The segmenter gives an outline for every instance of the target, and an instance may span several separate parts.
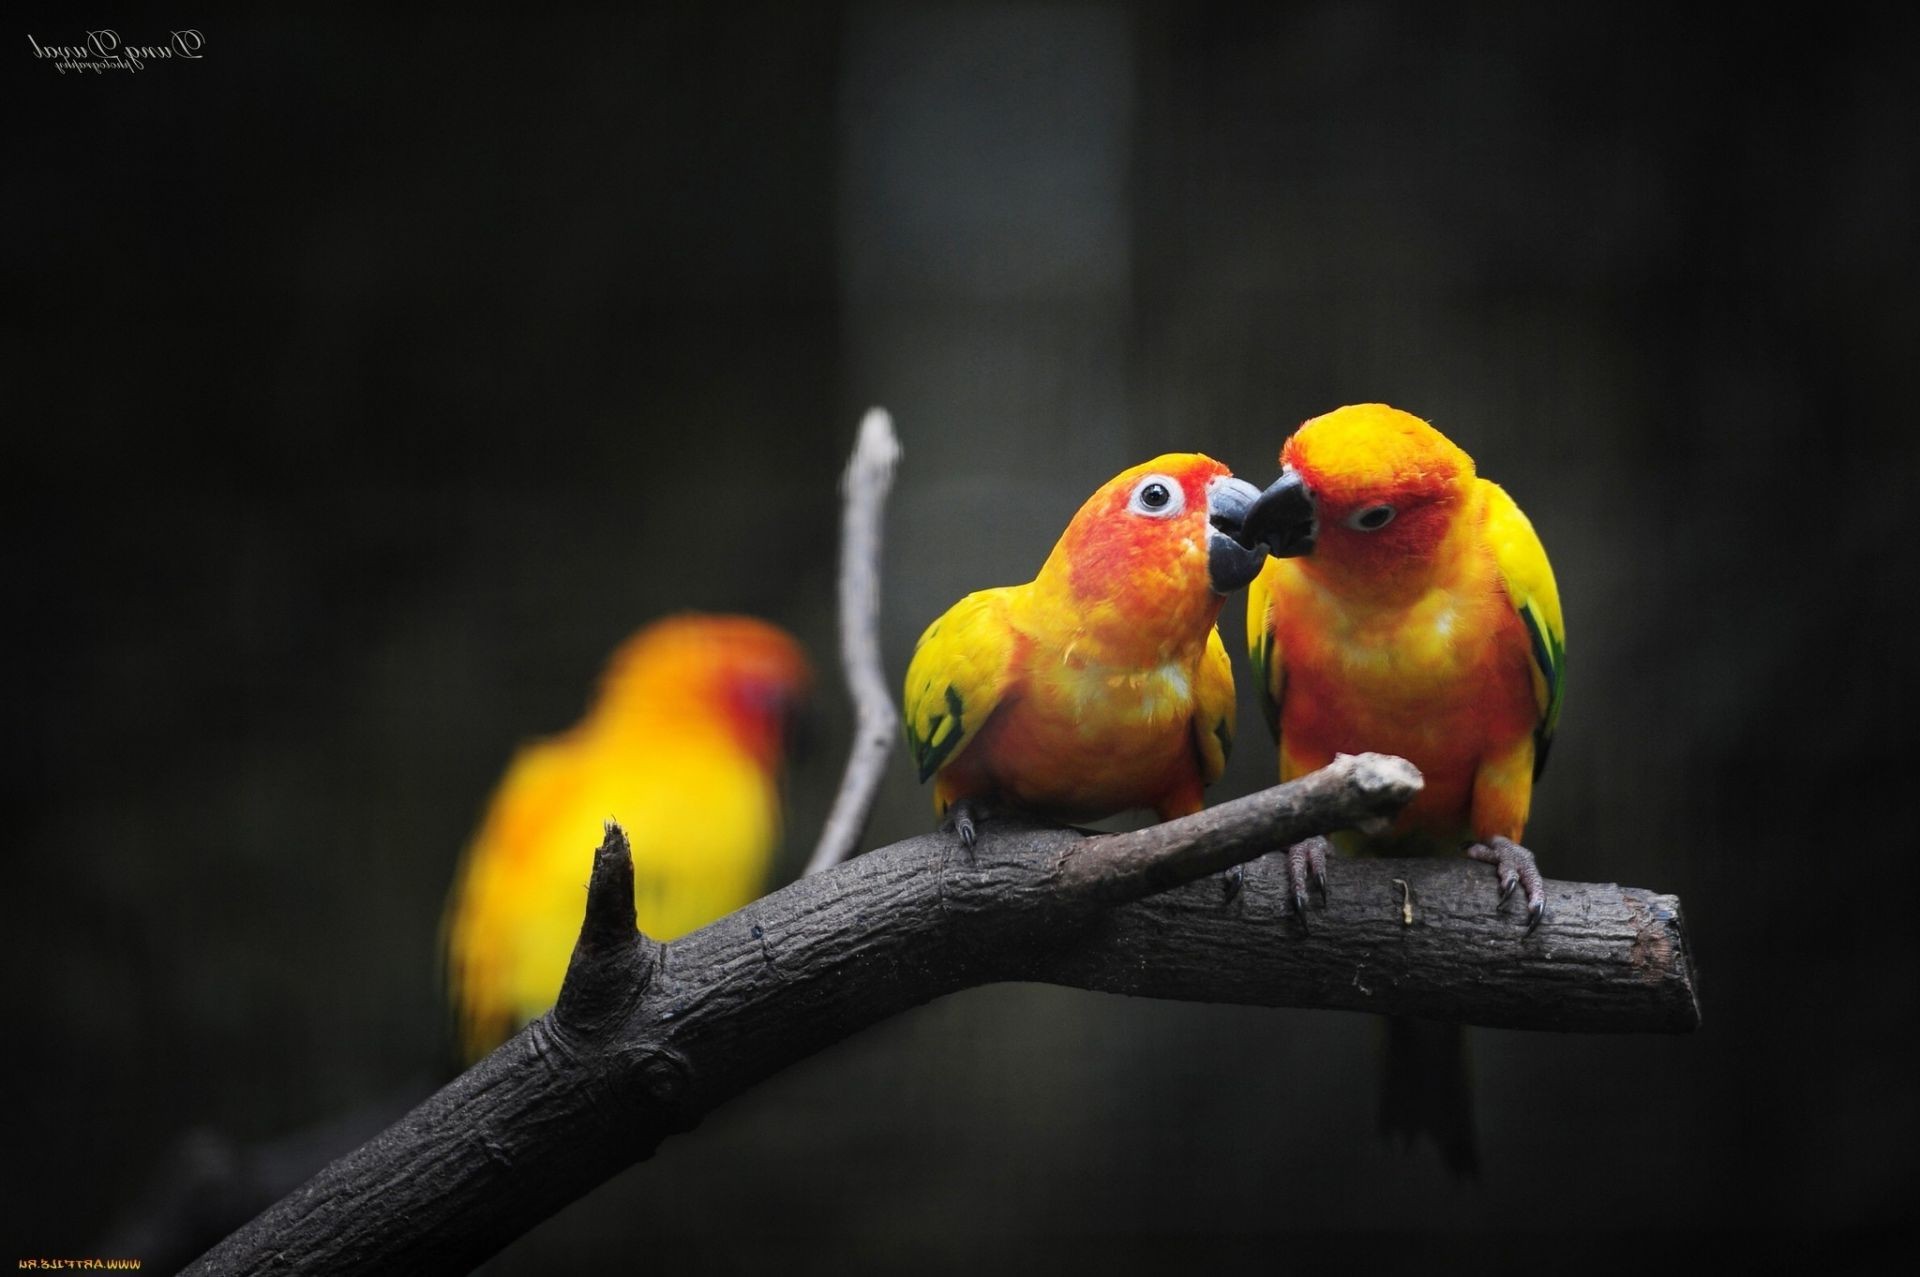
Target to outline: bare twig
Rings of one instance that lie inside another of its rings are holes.
[[[1109,903],[1131,900],[1245,862],[1247,846],[1256,843],[1276,821],[1310,821],[1329,803],[1349,803],[1355,810],[1354,823],[1398,810],[1423,784],[1416,767],[1397,757],[1369,754],[1339,757],[1333,765],[1291,783],[1218,805],[1175,822],[1157,824],[1127,833],[1087,839],[1063,856],[1063,887]]]
[[[900,450],[889,413],[876,406],[865,415],[842,482],[843,513],[839,587],[839,619],[843,665],[855,711],[853,742],[840,789],[805,871],[809,876],[838,863],[853,853],[868,818],[873,799],[899,731],[899,714],[889,691],[881,657],[879,634],[880,565],[884,512]]]
[[[1376,1011],[1513,1027],[1611,1031],[1687,1031],[1698,1023],[1691,964],[1676,899],[1613,886],[1549,883],[1550,923],[1529,937],[1521,917],[1498,907],[1490,876],[1465,860],[1343,862],[1339,892],[1307,935],[1292,918],[1287,875],[1278,858],[1250,863],[1240,895],[1228,905],[1211,872],[1297,840],[1398,810],[1418,784],[1401,761],[1363,754],[1296,782],[1138,833],[1098,836],[1005,820],[986,824],[971,857],[958,854],[951,835],[931,834],[884,847],[796,883],[666,947],[609,931],[607,900],[628,893],[613,832],[595,860],[583,936],[558,1006],[364,1147],[333,1164],[203,1257],[192,1272],[462,1272],[740,1091],[827,1045],[932,997],[995,980],[1033,980],[1158,997]],[[1423,904],[1416,924],[1402,925],[1393,877],[1409,881]]]

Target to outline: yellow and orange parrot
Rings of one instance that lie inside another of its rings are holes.
[[[1545,913],[1544,887],[1532,854],[1521,844],[1535,782],[1544,766],[1560,714],[1565,650],[1564,620],[1552,569],[1530,522],[1502,487],[1476,475],[1473,459],[1424,420],[1381,403],[1345,406],[1305,423],[1283,444],[1282,473],[1247,516],[1248,534],[1264,541],[1274,554],[1249,591],[1249,646],[1279,749],[1279,776],[1284,781],[1326,765],[1336,753],[1381,752],[1405,756],[1421,770],[1425,785],[1384,838],[1338,837],[1353,850],[1466,853],[1496,867],[1501,901],[1522,887],[1530,933]],[[1304,921],[1309,874],[1325,893],[1327,838],[1290,848],[1289,865],[1294,902]],[[1396,1069],[1460,1069],[1457,1033],[1424,1053],[1435,1063],[1414,1065],[1412,1045],[1392,1051],[1389,1088]],[[1389,1129],[1419,1128],[1419,1101],[1388,1099]],[[1471,1163],[1471,1135],[1435,1129],[1451,1159]],[[1402,1024],[1394,1032],[1409,1043],[1418,1030]]]
[[[554,1004],[583,919],[587,878],[608,817],[623,824],[633,852],[637,925],[652,939],[672,940],[750,902],[765,891],[781,831],[782,783],[789,729],[811,686],[808,663],[797,640],[769,623],[743,616],[683,614],[648,624],[624,642],[609,660],[593,703],[581,722],[559,736],[525,745],[515,754],[459,867],[442,925],[448,981],[461,1051],[472,1061]]]
[[[935,805],[970,847],[979,815],[1002,804],[1063,820],[1089,820],[1144,807],[1165,820],[1201,809],[1203,788],[1220,777],[1231,745],[1236,712],[1230,661],[1215,625],[1224,595],[1250,582],[1266,554],[1235,539],[1258,491],[1214,460],[1197,454],[1167,454],[1127,470],[1103,485],[1081,506],[1032,582],[969,593],[927,628],[917,644],[905,681],[906,734],[922,780],[933,778]]]

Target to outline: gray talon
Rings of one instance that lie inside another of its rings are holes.
[[[1300,841],[1288,848],[1287,857],[1291,891],[1297,912],[1301,915],[1303,922],[1310,902],[1309,883],[1319,889],[1323,906],[1328,898],[1328,855],[1331,849],[1330,841],[1324,837],[1317,836]]]
[[[1545,908],[1544,880],[1538,869],[1534,855],[1526,848],[1502,836],[1495,836],[1482,843],[1475,843],[1467,848],[1470,859],[1496,866],[1499,886],[1499,904],[1504,905],[1518,887],[1523,888],[1527,907],[1527,932],[1530,936],[1544,918]]]
[[[984,821],[988,814],[983,805],[972,799],[962,798],[952,804],[942,825],[942,829],[949,829],[955,833],[970,859],[978,836],[978,822]]]

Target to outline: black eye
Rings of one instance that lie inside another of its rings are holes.
[[[1184,493],[1175,480],[1163,475],[1151,474],[1139,480],[1131,495],[1128,508],[1134,513],[1160,519],[1171,518],[1184,510]]]
[[[1356,512],[1346,520],[1347,526],[1360,531],[1375,531],[1387,525],[1395,517],[1396,511],[1391,505],[1382,504],[1362,509]]]

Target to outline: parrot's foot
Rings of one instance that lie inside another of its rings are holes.
[[[1225,903],[1230,904],[1239,897],[1244,886],[1244,873],[1242,865],[1236,864],[1223,871],[1221,875]]]
[[[1500,900],[1503,904],[1518,886],[1524,888],[1527,905],[1527,934],[1531,934],[1544,917],[1545,905],[1544,882],[1532,852],[1507,838],[1495,835],[1484,843],[1476,843],[1467,848],[1467,855],[1474,860],[1496,866],[1500,888]]]
[[[943,831],[949,831],[957,834],[963,848],[971,859],[972,851],[978,835],[978,825],[985,822],[989,812],[984,804],[973,798],[959,798],[950,806],[941,826]]]
[[[1329,839],[1323,836],[1316,836],[1291,845],[1287,853],[1288,873],[1292,902],[1304,929],[1309,902],[1309,884],[1318,888],[1323,907],[1328,897],[1328,880],[1327,863],[1332,847]]]

